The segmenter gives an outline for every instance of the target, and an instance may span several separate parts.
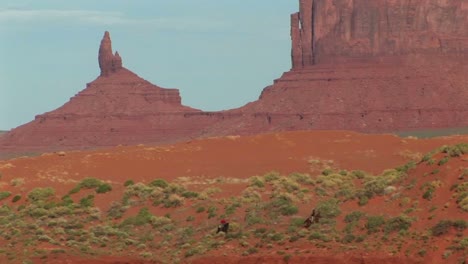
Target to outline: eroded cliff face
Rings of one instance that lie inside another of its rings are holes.
[[[182,105],[178,89],[166,89],[150,83],[122,66],[122,59],[118,53],[113,54],[110,34],[106,31],[100,45],[98,59],[101,72],[99,77],[86,85],[86,88],[71,98],[69,102],[54,110],[37,116],[33,121],[14,129],[3,136],[0,141],[0,151],[28,150],[84,148],[99,146],[114,146],[120,144],[138,144],[143,142],[160,141],[170,142],[186,139],[196,136],[206,123],[202,121],[193,123],[194,118],[188,120],[183,115],[200,113],[200,110]]]
[[[300,12],[292,15],[291,35],[292,39],[292,60],[294,69],[319,64],[346,61],[352,59],[377,61],[383,57],[413,54],[439,55],[444,54],[459,54],[466,56],[468,44],[468,1],[463,0],[322,0],[300,0]]]
[[[264,113],[271,129],[339,129],[375,132],[433,128],[461,127],[468,126],[468,52],[468,0],[299,0],[300,11],[291,15],[292,69],[263,90],[259,100],[243,107],[243,112]]]
[[[468,127],[468,0],[299,0],[299,12],[291,15],[292,69],[263,90],[258,100],[236,109],[218,112],[205,112],[182,105],[178,89],[161,88],[144,80],[122,66],[120,54],[113,53],[109,32],[105,33],[100,45],[98,59],[102,74],[62,107],[36,117],[34,121],[14,129],[0,138],[0,151],[84,148],[125,144],[152,143],[169,143],[198,137],[237,134],[243,135],[274,131],[319,129],[324,130],[352,130],[364,132],[387,132],[433,128]]]

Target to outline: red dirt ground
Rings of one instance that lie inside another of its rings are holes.
[[[229,179],[246,178],[272,171],[288,174],[294,172],[315,173],[327,166],[341,169],[352,170],[358,169],[377,174],[386,169],[393,168],[412,160],[419,161],[424,154],[440,146],[468,142],[468,136],[456,136],[427,139],[401,138],[391,135],[372,135],[341,131],[308,131],[265,134],[261,135],[241,137],[234,136],[193,141],[164,146],[150,146],[118,147],[93,151],[48,153],[35,157],[25,157],[0,161],[0,190],[7,191],[24,196],[33,188],[47,186],[54,187],[61,196],[83,178],[94,177],[111,182],[114,189],[108,195],[96,197],[96,206],[106,211],[110,201],[117,200],[122,194],[124,181],[131,179],[137,182],[149,182],[157,177],[171,181],[181,181],[193,185],[193,189],[201,188],[209,180],[215,179],[210,186],[220,187],[223,191],[215,195],[227,197],[241,193],[246,186],[246,182],[236,181],[230,182]],[[424,262],[419,262],[400,256],[337,255],[332,257],[326,254],[317,256],[292,256],[291,263],[438,263],[439,259],[425,258]],[[284,263],[283,257],[269,256],[225,257],[220,251],[218,255],[213,255],[192,259],[190,263]],[[96,259],[83,259],[58,256],[54,259],[43,260],[35,259],[33,263],[49,263],[58,264],[73,263],[86,264],[90,263],[107,264],[113,263],[144,264],[155,263],[138,260],[101,257]],[[448,175],[458,173],[460,166],[467,167],[463,158],[443,174]],[[383,200],[376,198],[367,205],[377,211],[382,210]],[[308,214],[310,205],[304,205],[300,207],[300,215]],[[421,199],[418,192],[419,202],[429,208],[431,203]],[[427,172],[431,169],[417,168],[419,175]],[[451,214],[453,206],[443,212],[445,217]],[[440,194],[437,199],[450,199],[444,194]],[[349,204],[348,211],[352,211],[354,205]],[[451,185],[452,179],[444,184]],[[390,207],[386,210],[397,210]]]

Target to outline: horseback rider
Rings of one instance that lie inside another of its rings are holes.
[[[220,225],[218,226],[217,231],[216,233],[223,232],[226,234],[227,234],[229,227],[229,222],[227,220],[223,219],[220,221]]]
[[[304,221],[304,226],[305,228],[309,228],[313,223],[318,223],[320,218],[321,218],[320,214],[321,213],[317,211],[316,212],[315,207],[312,211],[311,215]]]

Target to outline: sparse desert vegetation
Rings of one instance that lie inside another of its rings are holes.
[[[0,181],[9,188],[0,192],[0,251],[10,263],[20,263],[62,255],[87,257],[98,256],[135,256],[142,259],[161,261],[165,263],[180,263],[221,254],[228,248],[230,256],[247,257],[276,255],[288,261],[308,256],[318,249],[339,254],[346,252],[375,252],[418,260],[423,260],[429,257],[456,262],[467,256],[467,186],[464,180],[466,152],[466,144],[456,144],[441,147],[422,155],[420,160],[409,159],[407,163],[376,173],[358,169],[346,169],[327,161],[312,162],[306,159],[304,163],[313,166],[308,172],[283,174],[275,171],[239,178],[219,177],[211,179],[201,177],[170,180],[157,177],[141,181],[128,175],[118,182],[108,178],[84,177],[64,187],[60,185],[29,188],[28,175],[11,175],[7,169],[3,169]],[[320,221],[308,228],[302,225],[314,207],[321,214]],[[230,227],[228,234],[215,232],[220,219],[229,219]],[[439,248],[432,246],[442,239],[447,246]],[[22,248],[12,252],[11,247]]]

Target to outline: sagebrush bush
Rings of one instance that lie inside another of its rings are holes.
[[[369,235],[371,233],[375,233],[381,231],[381,227],[384,225],[385,221],[384,217],[382,216],[368,216],[367,219],[366,227],[368,231]]]
[[[269,182],[274,181],[278,179],[279,179],[280,175],[278,172],[273,172],[275,171],[267,173],[263,176],[263,177],[266,182]]]
[[[165,188],[169,186],[169,185],[165,180],[161,179],[156,179],[149,183],[149,186],[155,187],[159,187],[164,189]]]
[[[14,203],[20,200],[21,199],[21,195],[15,195],[12,200],[13,204]]]
[[[0,194],[0,201],[9,197],[10,195],[11,197],[11,192],[5,191],[1,191]]]
[[[101,184],[96,188],[96,192],[99,193],[105,193],[111,191],[112,189],[111,185],[107,183],[103,183]]]
[[[443,153],[447,153],[449,157],[458,157],[465,154],[468,154],[468,143],[462,143],[452,146],[446,146],[442,147],[442,151]]]
[[[125,180],[124,185],[125,187],[135,184],[133,180],[130,179],[126,181]]]
[[[387,233],[394,232],[398,232],[402,230],[408,230],[411,226],[412,222],[411,218],[405,215],[399,215],[401,216],[393,217],[386,221],[385,226],[385,230]]]
[[[348,223],[355,222],[359,221],[364,214],[363,212],[358,211],[354,211],[346,215],[344,220]]]
[[[94,195],[89,195],[85,197],[79,200],[81,201],[79,202],[82,207],[90,207],[94,206]]]
[[[448,232],[452,226],[452,221],[450,220],[441,220],[441,221],[431,228],[431,231],[433,236],[440,236],[444,234],[448,233]]]
[[[93,189],[99,187],[102,183],[102,181],[98,179],[90,177],[83,179],[79,184],[80,187],[86,189]]]
[[[46,200],[55,195],[55,190],[49,187],[45,187],[47,188],[36,188],[29,192],[28,195],[28,199],[33,202],[43,201]]]
[[[261,188],[265,187],[265,183],[263,178],[262,180],[262,178],[258,176],[255,176],[250,178],[250,184],[249,186]]]
[[[323,218],[332,218],[336,217],[341,213],[339,205],[340,201],[337,199],[334,198],[319,202],[316,207],[316,210],[320,213]]]
[[[140,226],[151,223],[151,221],[153,217],[154,216],[150,213],[148,208],[145,207],[141,209],[140,210],[136,216],[125,219],[121,224],[121,226],[125,226],[129,225]]]

